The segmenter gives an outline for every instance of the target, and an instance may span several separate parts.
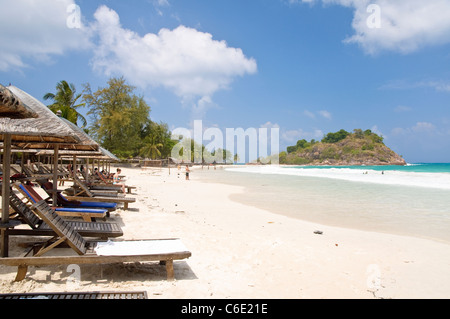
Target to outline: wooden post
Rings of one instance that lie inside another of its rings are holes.
[[[89,183],[89,173],[88,175],[89,167],[89,159],[87,158],[85,158],[85,168],[84,177],[87,184]]]
[[[6,224],[9,220],[9,206],[10,184],[10,168],[11,146],[11,134],[4,134],[3,151],[3,161],[2,196],[2,223]]]
[[[166,260],[165,262],[166,266],[167,278],[168,281],[174,281],[175,278],[174,273],[173,260]]]
[[[53,165],[54,163],[53,172],[53,197],[52,195],[53,205],[56,206],[57,206],[57,194],[58,178],[58,174],[57,165],[58,167],[59,146],[57,145],[55,145],[54,150],[54,158]]]
[[[3,150],[3,164],[2,187],[2,218],[1,222],[4,225],[8,224],[9,220],[9,207],[10,185],[10,168],[11,146],[11,134],[4,133]],[[1,257],[8,257],[8,236],[6,228],[2,228],[0,233],[1,237]]]

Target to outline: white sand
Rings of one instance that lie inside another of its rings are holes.
[[[176,169],[172,169],[169,177],[167,169],[123,169],[123,174],[128,176],[128,184],[137,186],[134,196],[137,200],[127,212],[120,209],[113,213],[108,221],[120,223],[124,232],[123,239],[179,238],[192,253],[192,258],[175,262],[175,282],[166,281],[165,267],[155,263],[147,263],[119,265],[80,265],[81,282],[72,280],[72,270],[64,266],[30,268],[26,279],[21,282],[14,282],[16,271],[15,267],[0,266],[0,292],[109,291],[147,291],[149,298],[348,298],[450,298],[450,245],[421,239],[323,226],[305,222],[234,202],[229,199],[230,194],[245,191],[240,187],[200,182],[196,178],[195,169],[191,174],[191,181],[185,181],[184,171],[178,176]],[[30,239],[15,237],[11,243],[11,255],[15,255],[24,250],[16,244]],[[323,234],[314,234],[319,229]]]

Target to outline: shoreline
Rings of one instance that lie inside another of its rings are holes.
[[[170,282],[165,281],[165,268],[155,263],[140,263],[120,265],[81,265],[81,281],[77,287],[68,287],[67,279],[70,274],[60,266],[35,268],[22,283],[12,282],[16,269],[12,267],[0,267],[0,292],[103,291],[146,290],[150,299],[274,299],[321,298],[325,299],[422,298],[450,298],[450,245],[422,239],[320,225],[284,216],[232,201],[229,196],[245,191],[242,187],[196,180],[194,168],[190,181],[185,181],[184,168],[180,173],[174,168],[169,175],[167,169],[141,169],[121,168],[129,184],[137,187],[134,197],[138,198],[128,211],[118,210],[112,213],[109,222],[118,222],[124,231],[123,239],[180,238],[192,253],[192,258],[174,263],[176,281]],[[16,253],[19,249],[13,243],[10,250]],[[24,241],[24,237],[13,239],[17,242]],[[320,230],[323,234],[315,234],[315,230]]]
[[[361,209],[367,211],[368,207],[362,205],[363,201],[358,204],[348,206],[344,199],[341,203],[344,208],[336,210],[334,215],[329,214],[330,210],[340,207],[338,201],[336,205],[324,204],[325,201],[330,203],[334,200],[325,194],[316,195],[317,190],[311,191],[316,201],[306,200],[299,204],[294,201],[292,205],[286,203],[292,200],[294,194],[290,188],[285,186],[295,181],[296,176],[300,176],[305,179],[311,179],[308,183],[312,181],[328,179],[332,181],[339,180],[335,183],[343,183],[351,187],[349,191],[357,196],[361,183],[373,188],[370,192],[385,192],[384,187],[388,187],[394,190],[400,189],[405,186],[401,184],[385,184],[363,180],[356,180],[342,179],[338,176],[334,177],[319,175],[305,175],[275,174],[268,172],[244,171],[236,174],[232,168],[229,172],[237,176],[230,179],[224,176],[219,166],[217,170],[219,175],[215,174],[209,177],[207,173],[199,175],[208,183],[217,179],[217,183],[223,183],[227,185],[239,185],[245,188],[245,194],[234,194],[229,197],[233,201],[269,211],[275,214],[289,217],[303,221],[341,228],[418,238],[435,241],[441,243],[450,244],[450,238],[445,229],[446,223],[434,222],[434,226],[430,225],[425,229],[421,229],[423,224],[414,221],[408,224],[405,219],[414,216],[389,216],[385,213],[377,214],[376,211],[384,211],[382,206],[375,208],[370,208],[370,212],[376,215],[364,216],[368,214],[352,215]],[[419,192],[418,195],[424,192],[412,185],[409,191]],[[318,198],[323,199],[322,203],[316,202]],[[403,212],[408,212],[408,208],[403,208]],[[426,189],[426,193],[434,190]],[[311,188],[314,189],[314,184],[310,184]],[[353,201],[352,197],[345,200]],[[283,184],[280,184],[280,179],[283,179]],[[442,189],[437,190],[441,192],[446,192]],[[222,167],[224,171],[229,167]],[[338,196],[336,200],[342,200]],[[309,192],[306,197],[311,196]],[[271,176],[277,177],[274,180]],[[344,212],[350,215],[345,216]],[[437,229],[435,225],[440,225]],[[272,182],[275,186],[271,187]],[[238,176],[246,176],[243,178]]]

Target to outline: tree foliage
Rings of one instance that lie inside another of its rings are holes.
[[[47,106],[55,113],[57,113],[57,111],[61,111],[61,116],[76,125],[77,125],[80,120],[83,128],[87,126],[87,122],[83,115],[79,113],[77,109],[85,106],[85,103],[76,103],[81,98],[82,94],[77,94],[74,84],[70,83],[70,85],[67,81],[63,80],[58,82],[56,86],[56,93],[46,93],[43,98],[45,100],[52,100],[53,104]]]
[[[167,158],[174,143],[170,138],[170,133],[166,124],[162,123],[158,124],[151,121],[150,116],[150,107],[145,101],[143,97],[134,94],[135,87],[127,84],[124,78],[111,78],[108,82],[108,86],[93,92],[89,84],[85,84],[83,98],[89,108],[88,114],[92,121],[90,128],[90,134],[104,147],[120,157],[125,158],[130,158],[138,155],[153,158]]]
[[[350,133],[346,131],[343,129],[340,130],[340,131],[333,133],[328,133],[322,140],[323,143],[336,143],[346,138]]]
[[[313,145],[317,143],[318,142],[314,140],[316,139],[312,139],[309,143],[307,140],[303,139],[302,140],[298,140],[295,146],[288,146],[287,149],[287,153],[289,154],[297,151],[300,150],[308,148]]]

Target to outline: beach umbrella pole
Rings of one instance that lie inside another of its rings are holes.
[[[3,149],[3,165],[2,188],[2,208],[1,233],[1,256],[4,257],[8,256],[8,237],[7,232],[9,220],[9,207],[10,185],[10,167],[11,145],[11,134],[4,134]]]
[[[53,205],[57,206],[57,196],[58,170],[57,171],[58,165],[58,160],[59,146],[57,145],[55,145],[54,150],[54,158],[53,165],[54,163],[53,174],[53,195],[52,197],[53,201]]]

